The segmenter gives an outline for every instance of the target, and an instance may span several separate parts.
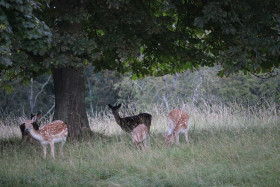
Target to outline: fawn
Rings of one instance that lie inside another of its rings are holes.
[[[135,148],[139,147],[140,149],[145,148],[146,148],[146,142],[148,134],[148,130],[147,126],[143,124],[139,124],[136,128],[135,127],[131,133],[132,141],[132,142]]]
[[[176,143],[178,146],[179,142],[179,136],[180,132],[182,132],[184,133],[186,142],[189,144],[188,135],[188,127],[189,115],[186,114],[183,110],[175,109],[168,114],[168,131],[167,135],[163,135],[165,136],[165,143],[166,147],[167,147],[171,146],[174,142],[174,139],[176,139]]]
[[[58,143],[61,142],[60,148],[60,152],[61,156],[63,156],[63,152],[62,150],[63,146],[66,141],[68,133],[68,130],[66,125],[63,121],[59,120],[54,121],[51,123],[43,126],[41,129],[37,130],[34,129],[32,123],[34,123],[35,122],[37,117],[35,116],[30,120],[25,120],[24,118],[20,118],[21,123],[25,124],[25,130],[28,131],[33,138],[39,141],[43,148],[44,158],[46,158],[47,148],[47,144],[49,144],[51,149],[51,155],[53,159],[54,157],[54,143]]]
[[[31,136],[29,132],[25,130],[25,125],[23,122],[20,126],[21,134],[22,134],[22,138],[21,142],[23,143],[27,141],[30,141],[31,140]],[[39,130],[39,126],[37,122],[37,120],[32,123],[33,127],[35,130]],[[36,120],[37,119],[41,118],[40,117],[40,112],[39,114],[38,112]],[[31,119],[36,115],[31,114]]]
[[[137,115],[121,118],[119,114],[119,110],[121,106],[121,104],[120,104],[117,106],[113,106],[109,104],[108,105],[110,109],[111,109],[117,123],[121,128],[123,130],[128,133],[132,132],[134,128],[135,128],[140,124],[144,124],[147,128],[149,133],[150,130],[152,115],[147,113],[141,113]]]

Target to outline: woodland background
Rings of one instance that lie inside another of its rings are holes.
[[[220,70],[220,66],[216,66],[212,68],[202,68],[198,70],[184,72],[171,75],[166,75],[162,77],[148,77],[141,79],[132,79],[130,74],[120,74],[114,71],[107,70],[96,73],[93,72],[94,67],[89,66],[84,69],[86,90],[86,102],[87,112],[89,116],[101,111],[105,108],[107,104],[124,103],[128,105],[134,105],[145,109],[148,105],[155,104],[163,105],[168,108],[174,107],[184,102],[188,102],[199,105],[206,103],[218,104],[237,103],[246,106],[251,106],[264,107],[265,105],[273,103],[279,107],[280,99],[280,75],[269,78],[263,78],[251,74],[245,75],[241,73],[226,77],[219,77],[216,73]],[[8,85],[13,87],[11,91],[0,90],[0,94],[1,116],[13,115],[17,116],[24,115],[29,116],[29,113],[34,113],[39,112],[43,115],[53,114],[54,104],[53,82],[50,75],[45,74],[38,77],[23,85],[18,81]]]

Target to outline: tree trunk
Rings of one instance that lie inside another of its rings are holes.
[[[55,94],[55,108],[54,119],[58,120],[58,119],[63,121],[67,124],[68,128],[69,134],[70,139],[77,139],[82,136],[82,128],[89,129],[89,125],[87,116],[86,112],[85,101],[85,92],[84,77],[83,68],[63,67],[65,68],[61,68],[53,69],[54,90]]]

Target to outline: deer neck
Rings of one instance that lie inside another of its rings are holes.
[[[42,141],[44,139],[42,135],[37,131],[39,130],[36,130],[32,128],[32,129],[29,130],[31,136],[35,139],[39,141]]]
[[[121,119],[122,119],[119,114],[120,113],[115,112],[114,115],[115,119],[117,123],[117,124],[121,126]]]

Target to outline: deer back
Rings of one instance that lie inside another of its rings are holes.
[[[139,124],[143,124],[147,126],[148,130],[150,130],[151,123],[152,117],[152,115],[147,113],[141,113],[137,115],[122,118],[119,114],[119,110],[121,106],[121,104],[114,106],[108,104],[109,108],[111,109],[117,123],[121,128],[123,130],[129,133],[133,131],[133,129],[137,127]]]
[[[151,125],[152,115],[147,113],[140,113],[140,114],[133,116],[122,118],[121,119],[121,125],[120,123],[121,128],[127,132],[130,132],[140,124],[144,124],[148,129],[149,130]]]
[[[182,110],[178,109],[173,109],[168,115],[169,121],[170,119],[173,123],[175,129],[176,127],[177,126],[182,125],[187,127],[189,119],[189,115],[185,114],[187,113]]]
[[[67,126],[64,122],[60,120],[55,120],[57,121],[54,121],[49,124],[43,126],[38,132],[44,136],[53,136],[57,135],[62,136],[66,136],[68,135],[68,131]]]

